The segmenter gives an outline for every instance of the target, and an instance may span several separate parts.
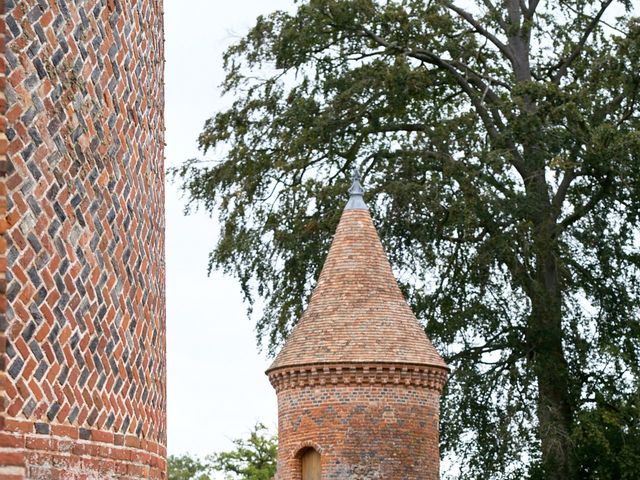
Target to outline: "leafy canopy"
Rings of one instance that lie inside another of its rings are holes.
[[[639,462],[638,417],[623,412],[637,412],[640,371],[640,301],[640,117],[638,108],[640,76],[640,21],[630,16],[631,2],[585,0],[481,0],[465,2],[401,0],[313,0],[297,2],[296,10],[259,17],[250,32],[226,52],[223,92],[235,98],[232,105],[207,121],[198,142],[210,161],[191,160],[175,170],[191,203],[219,216],[222,231],[210,258],[210,268],[221,268],[238,278],[250,308],[260,299],[265,302],[257,322],[257,337],[273,354],[300,316],[317,277],[345,201],[348,173],[355,164],[362,168],[372,214],[406,296],[431,337],[454,368],[443,406],[442,449],[460,466],[449,473],[458,478],[608,478],[609,472],[621,472],[619,478],[632,478]],[[606,454],[622,446],[625,454],[618,459]],[[613,19],[612,4],[623,17]]]

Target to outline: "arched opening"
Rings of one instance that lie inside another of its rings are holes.
[[[301,480],[321,480],[321,454],[315,449],[310,447],[304,450],[300,456],[301,466]]]

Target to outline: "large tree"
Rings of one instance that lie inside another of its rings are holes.
[[[226,51],[223,91],[235,98],[231,106],[208,120],[198,141],[209,162],[191,160],[176,170],[191,203],[218,213],[222,231],[209,263],[238,277],[249,305],[260,303],[256,332],[272,353],[291,330],[308,300],[345,201],[349,172],[355,164],[362,168],[372,213],[402,286],[416,313],[453,368],[444,403],[442,447],[455,464],[451,474],[463,478],[638,478],[640,461],[638,442],[640,327],[640,132],[640,22],[630,16],[631,2],[583,0],[481,0],[473,1],[419,0],[312,0],[298,2],[294,11],[261,16],[246,36]],[[618,459],[615,445],[626,450]]]

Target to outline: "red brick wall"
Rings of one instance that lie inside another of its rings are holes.
[[[423,366],[355,365],[339,367],[325,365],[315,368],[309,367],[271,377],[278,394],[279,421],[278,480],[301,480],[301,468],[299,456],[309,446],[321,452],[322,479],[374,480],[439,480],[439,453],[438,432],[440,391],[447,373],[428,369]]]
[[[6,286],[0,276],[0,294],[6,301],[6,313],[0,324],[5,345],[0,351],[3,400],[0,439],[0,478],[66,479],[95,478],[164,478],[166,467],[163,153],[164,133],[163,104],[163,36],[161,0],[4,0],[6,128],[9,160],[1,188],[7,190],[6,247],[0,241],[0,273],[6,261]]]

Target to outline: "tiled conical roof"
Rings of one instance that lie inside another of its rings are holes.
[[[306,310],[268,371],[291,366],[343,363],[387,363],[421,365],[448,368],[432,345],[403,296],[391,269],[368,210],[362,199],[362,190],[358,178],[354,178],[354,185],[350,190],[351,198],[343,213],[319,279]]]

